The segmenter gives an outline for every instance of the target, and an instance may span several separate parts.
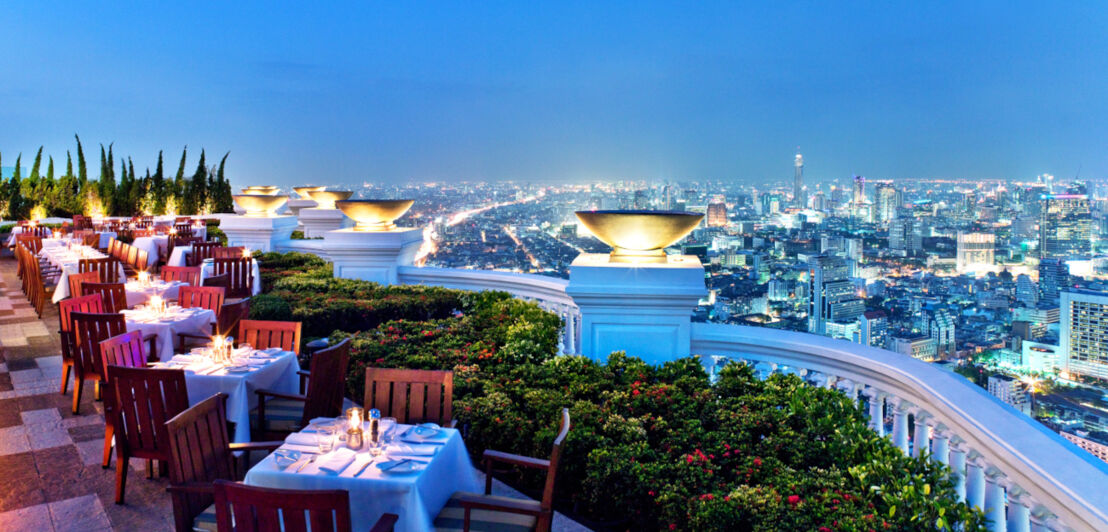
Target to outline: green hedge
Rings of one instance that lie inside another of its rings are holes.
[[[467,448],[475,459],[487,448],[544,458],[549,452],[562,407],[570,407],[573,424],[558,474],[559,508],[570,508],[589,519],[620,522],[621,530],[857,530],[982,529],[983,514],[958,501],[946,468],[922,458],[910,458],[867,428],[864,413],[842,393],[809,386],[796,377],[775,375],[761,382],[743,365],[728,365],[713,384],[693,357],[655,367],[618,352],[602,363],[575,356],[556,356],[561,319],[529,303],[499,292],[476,293],[414,286],[385,287],[360,281],[330,279],[330,266],[309,256],[297,254],[262,255],[262,275],[275,279],[253,305],[252,316],[269,319],[300,319],[313,334],[329,329],[332,339],[353,337],[352,363],[347,382],[347,396],[361,402],[366,366],[453,370],[455,374],[455,415],[465,434]],[[542,473],[517,470],[506,479],[536,497],[541,487]]]

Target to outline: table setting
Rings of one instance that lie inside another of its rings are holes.
[[[220,392],[227,395],[227,419],[235,424],[232,442],[250,442],[250,412],[257,404],[256,389],[268,389],[290,394],[298,394],[300,368],[295,353],[274,348],[258,350],[245,343],[233,348],[233,338],[214,336],[209,347],[194,348],[187,353],[177,354],[150,366],[161,369],[180,369],[184,371],[190,406]]]
[[[395,530],[429,530],[436,514],[456,491],[479,491],[481,487],[458,431],[431,423],[415,425],[399,424],[392,418],[381,418],[379,410],[370,410],[366,420],[361,407],[347,409],[345,417],[312,419],[308,427],[287,437],[283,445],[252,468],[245,477],[245,484],[286,489],[344,489],[350,493],[352,520],[357,531],[361,523],[366,528],[384,513],[397,513],[400,517]]]
[[[96,259],[108,256],[100,251],[71,240],[67,244],[48,247],[44,247],[38,255],[60,270],[57,286],[51,301],[57,303],[69,296],[68,275],[78,272],[80,259]],[[121,279],[125,277],[124,271],[121,264],[118,268],[118,274]]]
[[[177,300],[180,287],[189,285],[181,281],[166,281],[159,279],[153,279],[147,272],[138,272],[136,279],[130,280],[125,284],[125,288],[128,307],[136,307],[147,303],[152,297],[157,296],[165,300]]]
[[[139,330],[145,335],[157,334],[157,354],[160,359],[165,360],[173,356],[177,333],[189,333],[208,336],[211,332],[211,324],[216,322],[216,315],[212,310],[201,308],[184,308],[168,302],[159,295],[151,295],[146,303],[131,309],[121,311],[126,320],[127,331]]]

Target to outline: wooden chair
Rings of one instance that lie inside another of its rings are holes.
[[[188,396],[184,370],[139,368],[108,365],[107,370],[116,407],[114,421],[116,440],[116,504],[123,504],[129,459],[133,457],[159,461],[163,465],[169,464],[171,457],[166,421],[185,411],[188,407]]]
[[[256,390],[258,397],[258,406],[256,410],[257,428],[268,436],[272,433],[291,433],[307,426],[310,420],[319,417],[338,417],[342,415],[343,394],[351,344],[351,340],[348,338],[333,346],[317,352],[311,358],[307,393],[303,396],[268,390]]]
[[[456,422],[452,417],[453,371],[401,369],[367,368],[366,373],[365,396],[364,404],[366,409],[377,408],[386,416],[397,418],[397,423],[414,424],[433,422],[443,426],[453,427]]]
[[[81,273],[91,271],[97,271],[100,277],[100,282],[105,283],[113,283],[120,282],[120,260],[114,257],[103,257],[105,258],[87,259],[80,259],[78,263],[78,272]]]
[[[125,333],[125,320],[122,314],[72,312],[71,316],[75,333],[76,345],[74,356],[74,383],[72,411],[75,415],[79,413],[79,404],[85,380],[91,380],[96,383],[95,395],[99,399],[101,395],[101,382],[104,374],[100,349],[100,342]]]
[[[435,529],[461,529],[466,532],[473,530],[497,530],[513,524],[515,528],[526,528],[544,532],[550,532],[553,513],[553,499],[556,475],[562,447],[570,429],[569,409],[563,409],[561,429],[554,441],[550,457],[546,460],[489,450],[484,451],[486,479],[485,491],[483,495],[456,491],[433,522]],[[546,479],[541,501],[515,499],[491,495],[494,463],[512,466],[546,470]]]
[[[146,367],[146,354],[143,348],[143,334],[139,331],[131,331],[99,342],[102,372],[100,382],[101,388],[106,386],[109,391],[104,397],[105,430],[103,460],[102,467],[107,468],[110,463],[112,445],[116,424],[115,414],[116,408],[115,395],[112,391],[110,377],[106,369],[111,365],[138,368]],[[118,485],[120,478],[117,471],[117,503],[121,501],[121,489]]]
[[[107,255],[113,257],[118,257],[118,249],[122,243],[118,240],[114,238],[111,238],[108,243],[108,246],[106,252]]]
[[[214,275],[229,274],[228,298],[242,298],[251,296],[254,281],[252,269],[254,259],[242,257],[241,253],[235,258],[213,258]]]
[[[94,248],[99,248],[100,244],[100,235],[94,232],[93,233],[82,236],[82,244],[89,247]]]
[[[69,376],[74,367],[76,350],[76,339],[72,316],[73,312],[90,313],[103,313],[102,299],[98,293],[86,296],[79,296],[68,298],[59,302],[59,333],[62,355],[62,369],[61,394],[65,395],[67,391]]]
[[[222,247],[222,244],[218,242],[202,242],[200,243],[194,243],[186,258],[186,264],[189,266],[197,266],[201,265],[204,259],[212,258],[213,250]]]
[[[184,308],[202,308],[211,310],[216,314],[217,318],[223,307],[225,290],[219,287],[185,286],[179,288],[178,295],[178,305]]]
[[[236,340],[240,345],[244,343],[250,345],[259,350],[276,347],[284,351],[292,351],[299,355],[301,331],[301,322],[295,322],[249,320],[244,319],[239,322],[239,333]]]
[[[246,249],[244,246],[236,246],[234,247],[226,247],[218,248],[213,251],[213,259],[228,258],[239,258],[243,257]]]
[[[86,282],[81,285],[81,295],[86,295],[97,293],[103,298],[104,312],[109,313],[117,313],[128,308],[126,297],[126,293],[125,284],[121,283]]]
[[[234,481],[238,476],[234,452],[260,450],[271,451],[282,445],[283,441],[240,443],[229,443],[225,408],[226,394],[218,393],[185,410],[165,423],[166,433],[170,451],[169,471],[170,475],[170,485],[167,489],[171,495],[177,532],[196,530],[215,530],[214,482],[218,480]]]
[[[186,237],[191,237],[194,233],[194,229],[191,223],[185,222],[187,223],[174,223],[173,227],[173,231],[177,236]]]
[[[220,287],[229,290],[230,286],[230,274],[222,274],[220,275],[214,275],[207,277],[202,280],[202,286]]]
[[[135,258],[132,263],[131,261],[132,275],[137,275],[137,272],[144,271],[148,271],[150,266],[149,251],[141,249],[137,249],[135,253]]]
[[[164,266],[161,269],[161,276],[164,281],[178,281],[185,282],[194,287],[201,286],[201,267]]]
[[[68,284],[70,297],[81,297],[84,293],[82,288],[85,283],[99,283],[99,273],[94,271],[70,274],[68,277]]]
[[[21,244],[25,246],[34,254],[38,254],[42,248],[42,236],[26,233],[16,235],[15,242],[17,246]]]
[[[223,304],[217,317],[217,321],[212,332],[213,335],[232,336],[237,329],[240,321],[249,314],[250,298],[239,300],[240,301]],[[210,336],[200,335],[193,333],[178,333],[178,342],[181,347],[207,346],[210,342]]]
[[[351,522],[349,494],[346,490],[292,490],[257,487],[218,479],[214,484],[215,509],[218,531],[257,532],[281,530],[288,532],[306,532],[310,523],[312,531],[351,532]],[[370,532],[392,532],[399,517],[395,514],[386,513],[375,523]]]

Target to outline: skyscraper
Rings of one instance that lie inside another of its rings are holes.
[[[1072,374],[1108,379],[1108,293],[1081,290],[1061,292],[1061,317],[1060,334],[1061,350],[1065,358],[1064,366],[1067,371]]]
[[[852,208],[855,216],[860,216],[863,211],[865,204],[865,177],[858,175],[853,177],[853,185]]]
[[[1070,287],[1071,285],[1068,265],[1061,259],[1051,258],[1053,259],[1042,259],[1038,267],[1039,279],[1039,298],[1041,302],[1052,304],[1058,304],[1060,292]]]
[[[991,267],[994,263],[995,234],[979,232],[959,232],[957,236],[956,265],[958,273],[964,273],[984,267]]]
[[[849,266],[842,258],[825,255],[820,255],[809,259],[809,333],[826,334],[827,330],[826,323],[833,321],[843,323],[853,322],[864,310],[864,301],[856,295],[854,287],[849,278]]]
[[[726,204],[721,201],[714,201],[707,206],[706,223],[708,227],[725,227],[728,221]]]
[[[806,190],[803,187],[803,157],[799,152],[795,155],[794,166],[795,168],[793,197],[794,205],[799,208],[805,208],[807,204]]]
[[[954,355],[956,350],[955,335],[956,323],[953,317],[945,310],[940,309],[932,313],[925,322],[926,328],[925,334],[929,335],[936,342],[936,355],[941,357]]]
[[[893,250],[905,252],[907,254],[918,252],[923,250],[922,242],[923,230],[922,222],[918,218],[910,217],[901,217],[891,221],[889,227],[889,248]]]
[[[876,214],[876,218],[878,222],[888,222],[896,217],[898,204],[898,192],[895,187],[888,183],[879,183],[876,187],[875,192]]]
[[[1041,198],[1039,251],[1042,258],[1060,258],[1067,259],[1088,258],[1091,252],[1092,220],[1088,196],[1077,194],[1045,194]]]
[[[882,310],[865,311],[859,319],[860,325],[860,343],[864,345],[881,348],[886,348],[888,329],[888,320],[886,312]]]

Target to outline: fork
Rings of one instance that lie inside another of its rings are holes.
[[[309,459],[306,461],[298,468],[296,472],[298,473],[306,466],[314,462],[318,456],[319,455],[311,455]]]

